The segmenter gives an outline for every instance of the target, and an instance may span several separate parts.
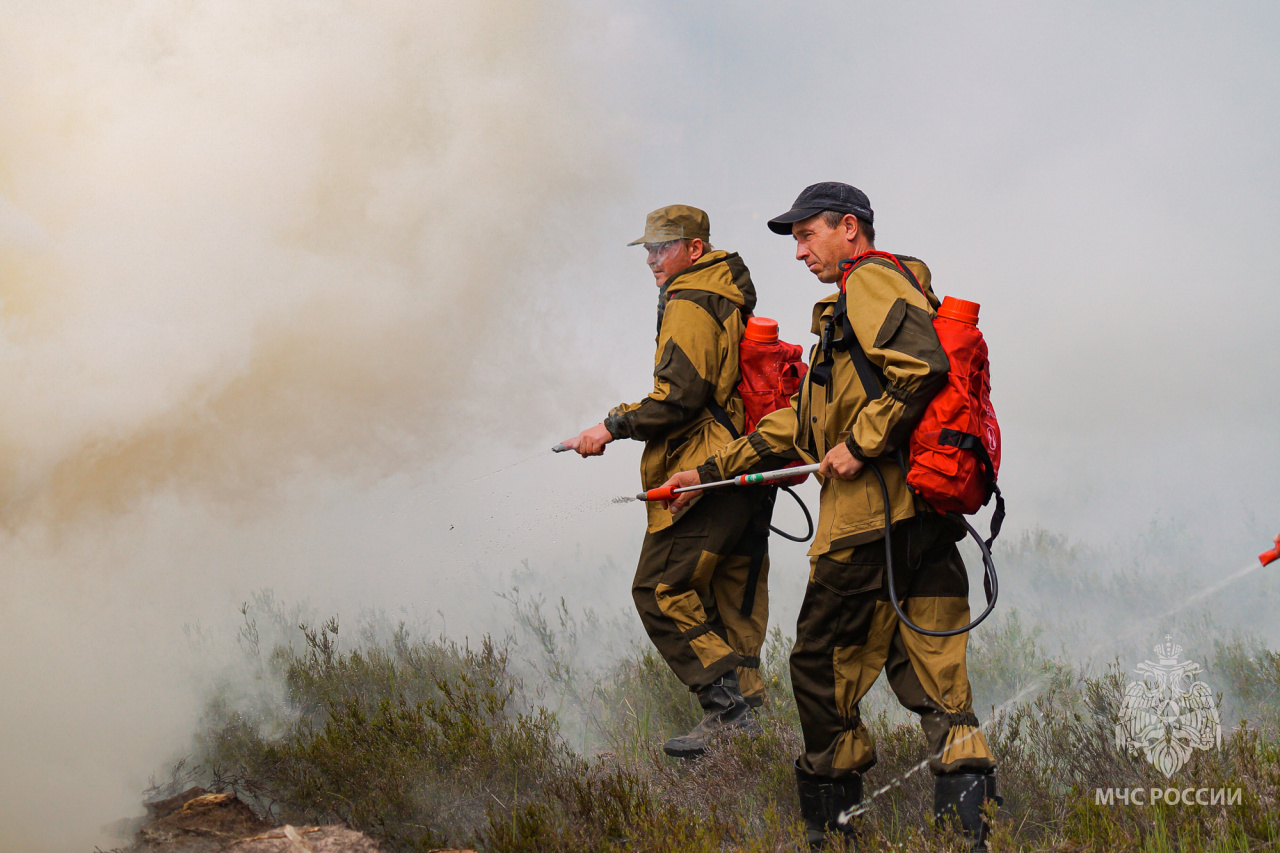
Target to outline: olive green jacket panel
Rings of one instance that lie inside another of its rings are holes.
[[[761,421],[755,433],[725,447],[699,469],[704,479],[732,477],[757,466],[768,455],[784,459],[787,454],[812,462],[820,462],[834,445],[844,442],[857,457],[879,468],[888,488],[892,523],[912,517],[917,509],[894,450],[902,448],[931,398],[945,382],[949,364],[931,324],[937,300],[930,288],[928,267],[914,259],[905,259],[927,292],[925,296],[888,262],[865,262],[849,276],[847,306],[850,322],[871,364],[885,376],[884,394],[870,402],[849,354],[836,352],[827,387],[813,385],[813,368],[822,362],[823,354],[814,347],[809,372],[789,408],[772,412]],[[866,470],[852,481],[822,478],[818,525],[810,554],[817,555],[875,539],[884,528],[885,506],[878,480]],[[838,294],[832,294],[815,304],[813,330],[818,335],[835,310]]]
[[[734,438],[706,407],[713,400],[726,411],[739,434],[745,426],[744,409],[736,387],[739,381],[739,345],[746,321],[757,300],[748,269],[738,255],[715,250],[669,281],[660,299],[661,322],[656,346],[653,390],[639,402],[620,405],[611,410],[604,423],[615,438],[632,438],[646,442],[640,463],[643,489],[656,488],[677,472],[694,466]],[[648,505],[648,530],[653,533],[672,525],[674,517],[657,503]]]

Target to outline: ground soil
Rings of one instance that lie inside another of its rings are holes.
[[[210,793],[197,786],[175,796],[146,804],[148,815],[134,833],[132,845],[123,849],[118,853],[384,853],[383,849],[365,834],[340,826],[276,826],[261,819],[250,807],[230,793]],[[470,851],[439,851],[439,853],[470,853]]]

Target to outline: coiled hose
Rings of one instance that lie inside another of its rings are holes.
[[[780,486],[779,488],[792,496],[799,505],[804,514],[808,528],[808,532],[803,536],[798,537],[787,533],[770,524],[769,529],[773,532],[789,540],[796,542],[807,542],[813,535],[815,530],[812,517],[803,500],[788,486]]]
[[[877,465],[870,462],[869,466],[878,480],[882,491],[885,514],[884,538],[886,557],[886,581],[891,605],[902,623],[919,634],[936,637],[952,636],[968,632],[987,618],[994,608],[998,595],[998,581],[994,565],[988,545],[962,515],[952,512],[946,514],[961,523],[978,544],[983,560],[985,573],[984,588],[988,606],[978,617],[964,627],[941,631],[922,628],[911,621],[903,610],[899,602],[894,580],[891,535],[891,507],[887,485]]]

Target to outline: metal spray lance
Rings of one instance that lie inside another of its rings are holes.
[[[817,472],[820,467],[819,463],[758,473],[745,474],[730,479],[678,488],[670,487],[655,488],[636,496],[638,501],[670,501],[678,494],[730,486],[740,486],[755,485],[788,480]]]

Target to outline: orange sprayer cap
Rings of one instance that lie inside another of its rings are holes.
[[[939,317],[950,319],[976,326],[978,321],[980,305],[977,303],[945,296],[937,313]]]
[[[1278,547],[1259,555],[1259,560],[1264,567],[1280,558],[1280,547]]]
[[[777,321],[771,319],[753,316],[748,319],[744,335],[746,339],[754,342],[767,344],[776,343],[779,338]]]

